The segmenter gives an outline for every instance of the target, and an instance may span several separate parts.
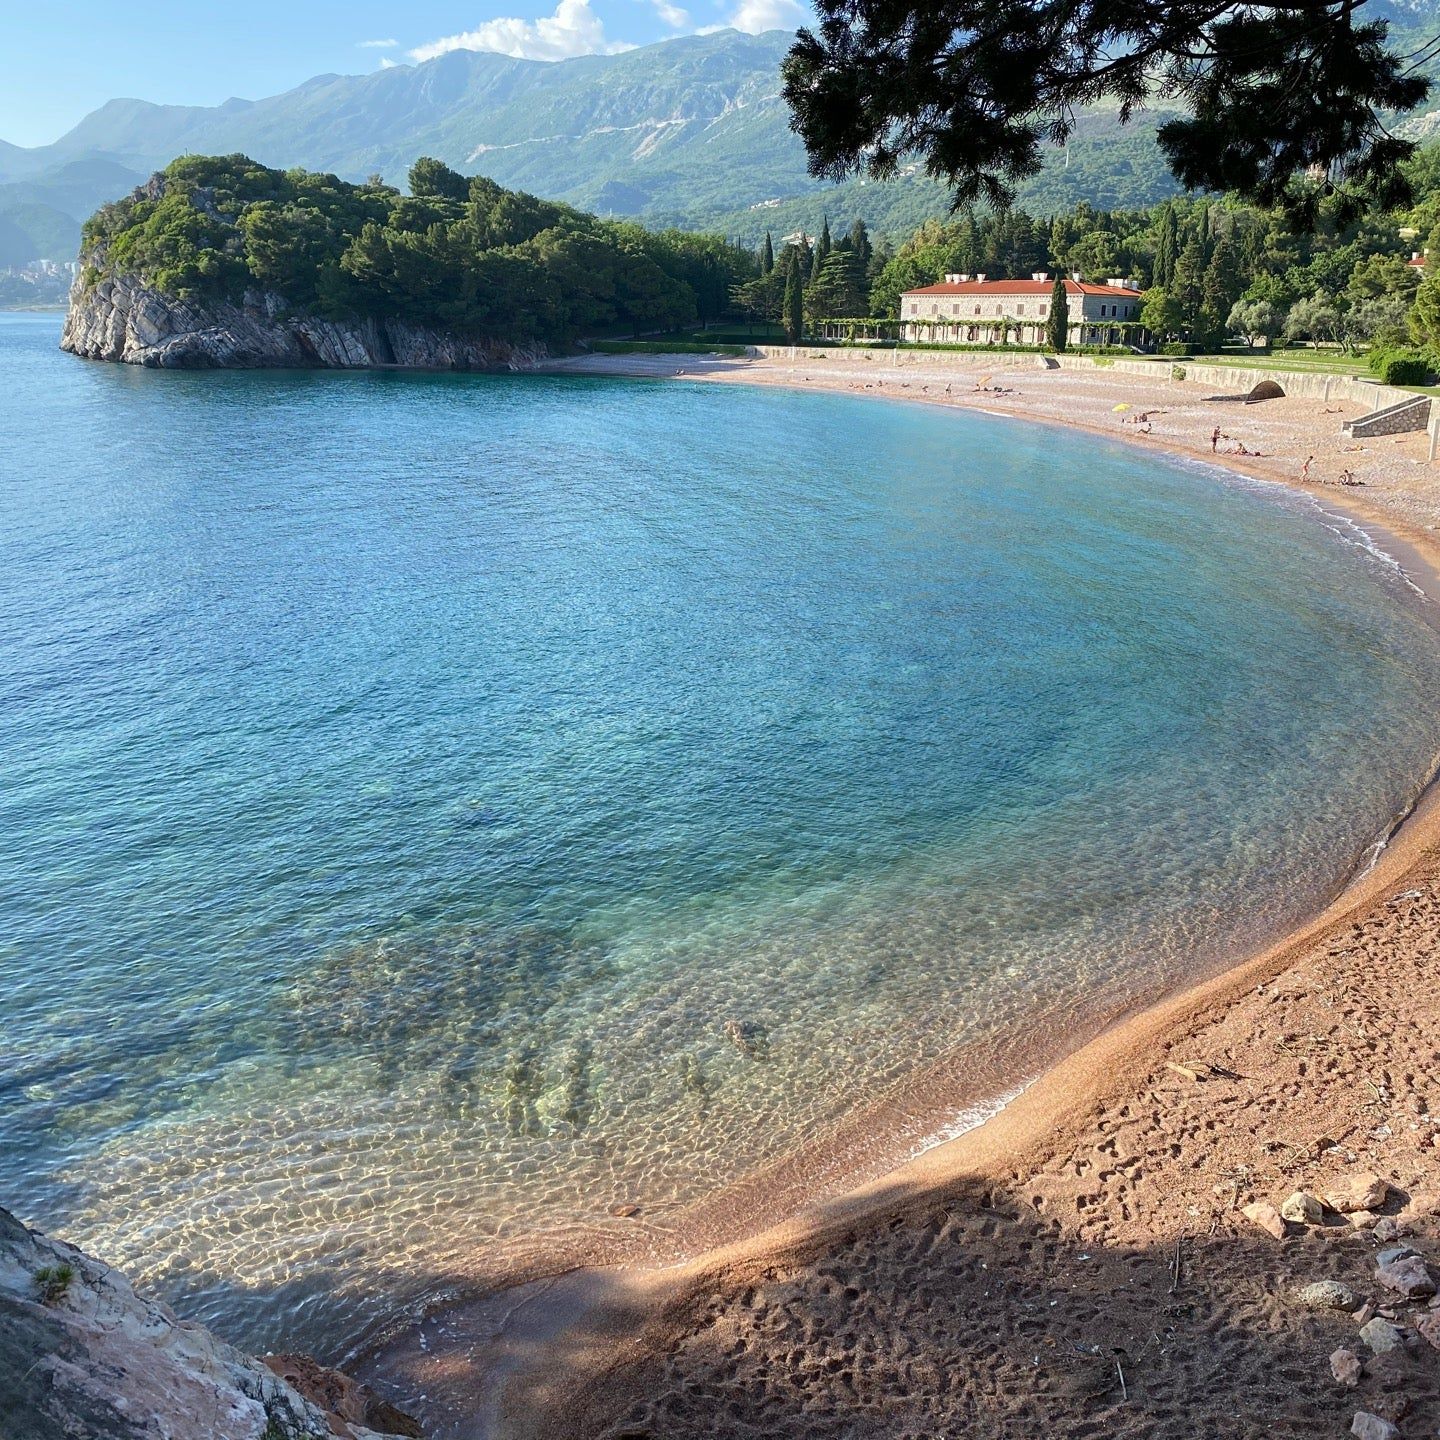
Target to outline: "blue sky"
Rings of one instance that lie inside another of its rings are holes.
[[[799,0],[405,0],[247,0],[242,4],[198,4],[193,0],[17,0],[0,21],[0,139],[30,147],[55,140],[87,113],[112,97],[135,97],[162,103],[216,104],[234,95],[253,99],[287,89],[318,73],[359,73],[389,64],[414,63],[451,48],[486,49],[543,60],[616,50],[727,24],[750,32],[792,27],[808,18]]]

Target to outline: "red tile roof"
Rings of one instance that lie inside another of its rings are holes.
[[[983,295],[1048,296],[1053,290],[1053,281],[1015,280],[988,280],[954,283],[941,283],[902,292],[906,296],[946,296]],[[1130,288],[1077,282],[1067,278],[1063,281],[1067,294],[1114,296],[1139,298],[1141,291]]]

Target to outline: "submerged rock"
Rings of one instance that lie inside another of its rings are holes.
[[[262,1362],[219,1340],[201,1325],[180,1320],[168,1307],[139,1297],[122,1274],[73,1247],[45,1238],[0,1208],[0,1416],[25,1416],[24,1440],[169,1440],[173,1436],[223,1440],[375,1440],[384,1432],[418,1436],[417,1424],[364,1388],[309,1361],[316,1374],[334,1376],[350,1405],[365,1404],[368,1419],[356,1420],[314,1402]]]

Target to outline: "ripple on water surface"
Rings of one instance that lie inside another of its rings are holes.
[[[53,353],[55,322],[0,317],[0,444],[13,462],[0,477],[0,748],[7,758],[0,975],[9,997],[0,1091],[0,1201],[118,1261],[242,1342],[336,1350],[399,1298],[506,1261],[550,1233],[636,1232],[607,1213],[624,1201],[659,1235],[675,1210],[812,1142],[924,1067],[1020,1033],[1052,1053],[1095,1017],[1273,935],[1329,897],[1414,793],[1440,742],[1434,640],[1395,574],[1300,503],[1079,436],[842,397],[530,377],[159,375],[77,363]],[[892,1140],[901,1154],[942,1117],[914,1113]]]

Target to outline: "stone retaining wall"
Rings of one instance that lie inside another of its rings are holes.
[[[1262,380],[1276,380],[1288,395],[1330,402],[1349,401],[1375,410],[1413,397],[1415,392],[1377,383],[1357,374],[1353,376],[1289,371],[1282,368],[1199,364],[1184,358],[1163,357],[1154,359],[1059,355],[1058,367],[1068,370],[1101,370],[1136,375],[1152,383],[1169,380],[1173,368],[1183,370],[1185,382],[1204,386],[1210,394],[1245,394]],[[872,349],[865,347],[822,347],[759,345],[747,347],[748,353],[765,358],[822,361],[843,355],[847,364],[857,360],[897,367],[912,365],[938,371],[1013,368],[1036,369],[1042,358],[1034,352],[909,350]]]

